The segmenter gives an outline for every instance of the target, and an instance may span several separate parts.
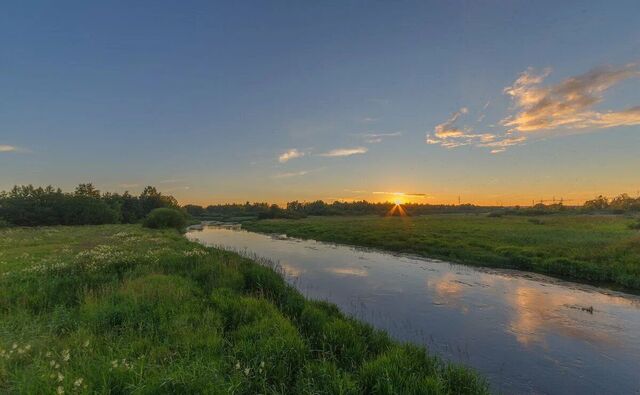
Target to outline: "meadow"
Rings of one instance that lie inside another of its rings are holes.
[[[247,229],[260,232],[286,234],[293,237],[375,248],[395,252],[415,254],[460,263],[481,266],[517,269],[617,287],[640,290],[640,231],[634,227],[638,219],[617,215],[494,216],[483,214],[446,214],[409,217],[381,217],[377,216],[343,217],[312,217],[296,220],[273,219],[247,222],[242,225]]]
[[[489,393],[485,381],[467,368],[443,362],[418,346],[396,343],[383,332],[341,314],[335,306],[324,302],[306,300],[277,273],[277,267],[259,263],[232,253],[189,242],[175,230],[150,230],[135,224],[65,227],[9,228],[0,230],[0,393],[115,394],[125,393],[302,394],[477,394]]]

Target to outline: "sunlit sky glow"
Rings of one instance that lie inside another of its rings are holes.
[[[0,190],[25,183],[58,185],[66,189],[90,180],[102,190],[139,192],[149,183],[187,203],[308,200],[356,200],[442,203],[519,204],[555,199],[577,204],[598,194],[640,194],[640,1],[607,2],[557,1],[257,2],[79,2],[4,2],[0,20]]]

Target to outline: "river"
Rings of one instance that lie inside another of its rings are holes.
[[[329,301],[339,306],[342,311],[387,331],[396,339],[422,344],[441,357],[473,367],[488,379],[494,392],[513,394],[640,394],[640,297],[517,271],[483,269],[416,257],[399,255],[319,242],[269,236],[237,229],[206,226],[186,233],[188,238],[205,244],[257,255],[279,263],[287,280],[309,298]]]

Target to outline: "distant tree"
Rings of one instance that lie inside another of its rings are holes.
[[[85,184],[80,184],[76,187],[75,191],[75,195],[78,196],[92,197],[97,199],[101,198],[100,191],[95,188],[92,183],[83,183]]]
[[[604,210],[608,208],[609,206],[609,202],[607,198],[601,195],[596,198],[591,200],[586,201],[583,205],[583,209],[587,211],[591,211]]]
[[[180,210],[171,208],[164,207],[152,210],[144,220],[143,225],[150,228],[170,228],[181,229],[186,226],[186,218],[184,213]]]
[[[190,215],[195,217],[199,217],[205,215],[206,211],[204,207],[197,205],[190,204],[183,206],[183,209]]]
[[[162,195],[156,188],[151,186],[147,186],[143,191],[139,197],[141,208],[142,214],[145,216],[153,210],[157,208],[161,208],[165,207],[170,208],[177,208],[179,207],[176,199],[171,196]]]

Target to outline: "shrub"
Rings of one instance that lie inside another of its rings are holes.
[[[7,221],[1,218],[0,219],[0,229],[9,227],[10,225]]]
[[[629,225],[630,228],[636,230],[640,230],[640,220],[638,220],[638,221],[634,223]],[[0,222],[0,227],[2,227],[1,223]]]
[[[165,208],[157,208],[150,212],[143,222],[143,226],[150,228],[170,228],[181,229],[186,226],[186,218],[183,212],[175,209]]]

